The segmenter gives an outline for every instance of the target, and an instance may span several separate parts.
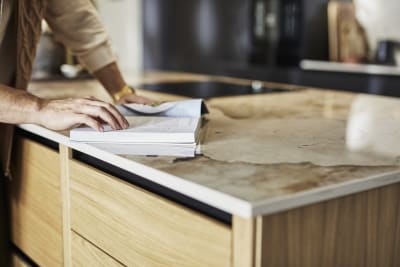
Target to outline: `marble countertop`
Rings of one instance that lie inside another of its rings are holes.
[[[398,182],[400,181],[400,141],[400,99],[347,93],[329,90],[321,90],[276,84],[265,83],[269,86],[291,88],[290,92],[272,94],[214,98],[207,101],[210,111],[205,128],[206,133],[202,149],[203,155],[192,159],[179,159],[167,157],[147,157],[116,155],[89,145],[70,141],[66,133],[59,133],[34,125],[20,125],[21,128],[95,157],[100,158],[116,166],[229,213],[244,217],[249,217],[269,214]],[[33,83],[29,89],[32,93],[43,97],[52,98],[93,95],[105,100],[109,100],[109,96],[96,81],[78,81],[74,82],[47,82]],[[252,82],[247,80],[178,73],[162,73],[152,72],[129,77],[129,83],[140,84],[144,82],[187,81],[201,81],[216,80],[244,84]],[[174,100],[182,97],[139,90],[140,94],[159,100]]]

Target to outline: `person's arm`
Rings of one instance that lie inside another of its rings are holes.
[[[109,124],[114,130],[127,128],[129,125],[125,118],[117,111],[113,105],[104,102],[93,98],[54,100],[45,100],[32,95],[25,91],[12,88],[4,85],[0,85],[0,122],[4,123],[13,124],[31,123],[40,125],[53,130],[64,130],[72,128],[82,124],[85,124],[99,131],[103,131],[102,122]]]
[[[116,63],[116,58],[111,49],[109,37],[101,21],[95,8],[91,2],[87,0],[49,0],[46,15],[45,17],[57,40],[60,40],[80,61],[101,83],[108,91],[111,96],[120,91],[127,85],[124,80]],[[150,103],[154,101],[138,96],[133,93],[122,96],[118,103],[134,102],[143,103]]]
[[[112,63],[100,69],[93,73],[97,80],[99,80],[103,87],[107,89],[111,96],[113,96],[121,91],[121,89],[125,87],[126,83],[122,76],[120,71],[116,63]],[[121,104],[128,103],[152,104],[154,101],[144,97],[139,96],[132,91],[132,93],[124,94],[121,98],[117,100],[117,103]]]

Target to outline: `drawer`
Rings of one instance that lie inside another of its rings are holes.
[[[71,215],[72,229],[80,235],[123,264],[130,266],[219,266],[229,266],[231,258],[231,229],[216,221],[149,192],[76,161],[71,160],[70,165],[71,187]]]
[[[114,259],[86,240],[74,232],[72,231],[71,235],[72,245],[71,254],[72,252],[72,267],[85,267],[89,266],[104,267],[121,267],[123,266]]]
[[[12,241],[27,255],[35,262],[41,266],[58,266],[62,265],[62,255],[63,251],[62,242],[62,209],[60,183],[60,161],[58,153],[40,144],[19,136],[17,136],[14,145],[14,151],[11,164],[12,180],[8,183],[9,191],[9,198],[12,228],[11,233]]]
[[[16,253],[12,253],[10,261],[11,261],[11,266],[14,267],[32,267],[26,262],[25,261],[25,260],[17,254]]]

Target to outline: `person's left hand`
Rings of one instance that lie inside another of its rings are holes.
[[[150,105],[156,102],[158,102],[151,99],[134,94],[127,94],[119,99],[117,102],[117,104],[125,104],[132,103],[145,104]]]

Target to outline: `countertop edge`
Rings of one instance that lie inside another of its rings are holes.
[[[114,166],[135,174],[143,178],[185,195],[216,208],[229,213],[247,218],[252,216],[252,204],[248,202],[200,185],[150,167],[108,152],[86,144],[70,141],[69,138],[61,134],[36,125],[28,124],[17,125],[21,129],[66,146],[72,149],[86,154],[93,157],[98,158]]]
[[[290,195],[290,197],[279,197],[270,199],[266,201],[261,201],[253,204],[253,211],[252,216],[264,215],[263,216],[288,210],[321,202],[336,198],[344,197],[348,195],[365,191],[393,184],[400,182],[400,170],[398,171],[388,172],[351,181],[333,185],[329,185],[323,188],[314,189]]]
[[[183,179],[179,177],[161,171],[142,164],[102,150],[86,144],[70,141],[69,138],[61,134],[36,125],[26,124],[17,126],[21,129],[66,146],[93,157],[101,159],[117,167],[140,176],[143,178],[185,195],[199,201],[231,214],[247,218],[267,215],[336,198],[400,182],[400,171],[379,174],[356,180],[305,191],[287,196],[274,198],[265,201],[253,202],[246,201],[206,187]]]

